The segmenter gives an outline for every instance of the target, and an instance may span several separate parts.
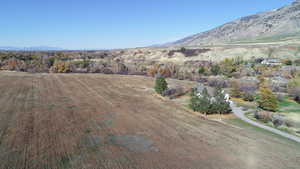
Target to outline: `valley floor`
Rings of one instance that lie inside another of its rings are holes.
[[[247,128],[241,128],[202,119],[196,114],[189,112],[182,106],[172,101],[159,98],[154,93],[153,89],[154,79],[145,77],[112,75],[88,74],[35,74],[0,72],[0,169],[30,169],[34,168],[53,169],[62,169],[66,168],[77,169],[127,169],[213,169],[275,169],[300,168],[300,147],[298,143],[270,135]],[[177,81],[182,85],[192,85],[188,82]]]

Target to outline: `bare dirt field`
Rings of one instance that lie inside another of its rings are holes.
[[[0,72],[0,169],[141,169],[275,169],[299,169],[300,163],[300,145],[286,139],[265,134],[249,128],[242,128],[201,119],[197,114],[189,112],[183,107],[172,101],[157,97],[152,89],[154,82],[152,78],[133,76],[78,74],[33,74]],[[191,82],[177,81],[183,86],[192,86]]]

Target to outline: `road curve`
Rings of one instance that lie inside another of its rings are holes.
[[[241,107],[239,107],[234,103],[232,101],[230,105],[235,116],[236,116],[243,121],[255,126],[269,131],[282,136],[295,141],[299,143],[300,143],[300,137],[295,136],[281,131],[277,129],[267,126],[264,125],[260,123],[254,121],[246,117],[245,114],[246,111],[243,111]]]

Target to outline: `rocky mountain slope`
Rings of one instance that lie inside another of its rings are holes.
[[[291,4],[278,9],[249,16],[238,19],[206,32],[200,33],[180,40],[168,45],[173,46],[187,46],[208,45],[212,45],[226,43],[230,43],[238,41],[253,41],[258,40],[258,42],[265,41],[279,40],[292,39],[296,37],[300,39],[300,0],[297,0]]]

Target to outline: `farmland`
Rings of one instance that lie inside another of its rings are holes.
[[[95,74],[36,74],[0,72],[0,169],[30,169],[34,168],[53,169],[92,169],[96,168],[111,169],[187,169],[207,168],[218,169],[222,168],[239,169],[265,168],[274,169],[298,168],[300,164],[300,148],[298,144],[280,137],[276,137],[250,128],[239,127],[202,119],[198,114],[188,111],[182,106],[170,100],[161,98],[155,95],[153,89],[154,79],[140,76],[105,75]],[[192,82],[181,81],[175,82],[186,87],[194,86]]]

